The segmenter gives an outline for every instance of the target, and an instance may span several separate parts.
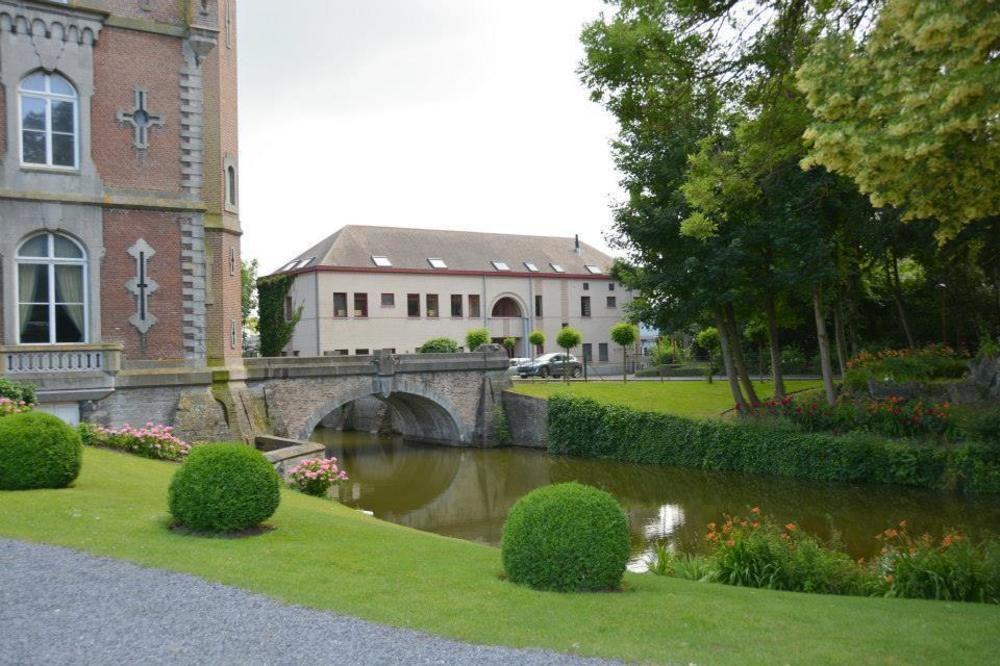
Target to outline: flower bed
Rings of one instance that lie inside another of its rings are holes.
[[[905,349],[887,350],[875,353],[864,352],[848,361],[844,380],[847,387],[856,391],[867,391],[869,381],[897,384],[908,382],[921,382],[944,379],[959,379],[968,372],[968,360],[958,355],[948,346],[931,345],[920,349]]]
[[[154,459],[173,461],[183,460],[191,451],[192,446],[172,434],[173,427],[147,423],[144,427],[134,428],[126,424],[120,428],[107,428],[84,423],[79,426],[81,437],[85,445],[119,450]]]
[[[337,458],[317,458],[302,461],[290,470],[288,477],[288,482],[291,487],[304,493],[315,496],[325,496],[332,486],[348,479],[347,474],[337,466]]]
[[[22,400],[14,400],[4,397],[0,397],[0,417],[32,411],[34,406]]]
[[[878,556],[869,561],[853,560],[835,544],[827,544],[803,532],[794,522],[782,525],[763,515],[756,506],[744,518],[727,517],[721,525],[710,523],[705,538],[710,550],[706,557],[689,557],[686,561],[664,549],[659,549],[650,569],[654,574],[690,577],[690,572],[696,572],[696,579],[740,586],[815,593],[916,598],[1000,604],[1000,540],[990,537],[977,544],[955,531],[948,531],[938,540],[927,534],[916,537],[908,534],[906,520],[876,536],[883,546]]]

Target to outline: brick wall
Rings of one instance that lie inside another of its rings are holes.
[[[5,87],[0,83],[0,157],[2,157],[6,154],[7,146],[7,142],[6,138],[7,134],[6,121],[6,102]]]
[[[106,187],[166,194],[180,194],[181,172],[179,73],[183,65],[182,42],[174,37],[105,27],[95,48],[95,94],[93,99],[91,139],[93,159]],[[148,111],[163,118],[164,127],[149,129],[149,149],[139,150],[133,146],[134,131],[133,126],[117,122],[116,117],[118,110],[130,112],[134,109],[134,90],[137,85],[148,92]]]
[[[207,352],[209,357],[218,360],[242,357],[241,284],[241,275],[240,270],[241,260],[239,236],[229,233],[214,231],[208,231],[206,237],[208,272],[211,284],[209,303],[206,308],[207,324]],[[230,329],[234,321],[236,325],[237,335],[235,348],[231,343]],[[235,253],[235,271],[230,272],[230,248]]]
[[[175,213],[108,208],[104,212],[105,255],[102,264],[102,330],[104,342],[124,342],[126,357],[131,360],[171,360],[184,358],[183,337],[183,303],[181,277],[181,241],[180,224]],[[149,298],[149,312],[159,320],[147,333],[144,342],[138,330],[127,321],[136,310],[136,298],[124,285],[136,275],[136,262],[127,251],[139,238],[143,238],[157,252],[148,262],[149,277],[159,283],[159,289]]]
[[[200,0],[190,0],[186,2],[179,0],[92,0],[89,5],[103,9],[115,15],[132,19],[145,20],[179,26],[185,25],[184,7],[188,4],[195,5],[201,5]],[[210,7],[215,3],[209,3]],[[197,7],[193,11],[198,12]]]

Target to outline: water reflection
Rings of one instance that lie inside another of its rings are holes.
[[[318,429],[312,438],[327,445],[327,454],[341,459],[351,479],[339,489],[339,500],[347,505],[370,511],[377,517],[414,528],[498,546],[504,521],[512,504],[530,490],[551,483],[577,481],[607,490],[619,500],[630,518],[635,569],[656,543],[665,543],[673,550],[690,553],[703,551],[705,524],[721,520],[724,514],[741,515],[756,504],[783,523],[793,521],[806,530],[828,539],[837,533],[853,557],[868,557],[878,552],[874,534],[906,518],[915,532],[940,533],[944,527],[955,527],[974,537],[986,531],[1000,532],[1000,503],[987,498],[970,498],[942,492],[882,486],[847,485],[561,457],[530,449],[471,449],[412,444],[396,437]]]

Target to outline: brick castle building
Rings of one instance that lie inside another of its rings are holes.
[[[37,383],[47,407],[70,420],[80,417],[112,423],[129,419],[129,400],[156,403],[142,419],[175,422],[177,409],[215,420],[210,393],[219,393],[219,381],[239,380],[241,357],[239,174],[237,132],[236,0],[90,0],[84,1],[0,0],[0,337],[4,375]]]

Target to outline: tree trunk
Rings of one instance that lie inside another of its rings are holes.
[[[781,359],[781,354],[776,309],[776,305],[773,296],[769,294],[766,298],[765,304],[767,317],[769,346],[772,374],[774,385],[774,397],[779,400],[785,397],[785,389]]]
[[[818,286],[813,288],[813,299],[814,311],[824,390],[828,404],[832,406],[836,401],[836,395],[834,385],[829,341],[823,309],[821,290]]]
[[[838,300],[834,307],[834,318],[835,340],[837,348],[837,353],[841,380],[845,376],[847,367],[847,361],[846,348],[847,344],[846,339],[844,322],[844,318],[841,301]]]
[[[627,383],[627,349],[623,344],[623,383]]]
[[[892,253],[886,264],[886,276],[891,288],[896,306],[900,322],[902,328],[908,345],[912,349],[917,347],[909,325],[902,293],[898,270],[898,261],[894,253]]]
[[[730,351],[726,325],[721,308],[718,308],[716,315],[716,324],[718,331],[724,366],[728,382],[734,401],[741,413],[746,411],[747,403],[741,391],[735,365]]]
[[[734,309],[731,303],[726,305],[724,312],[730,338],[730,345],[733,358],[741,385],[751,405],[758,406],[760,402],[748,372],[736,322]]]

